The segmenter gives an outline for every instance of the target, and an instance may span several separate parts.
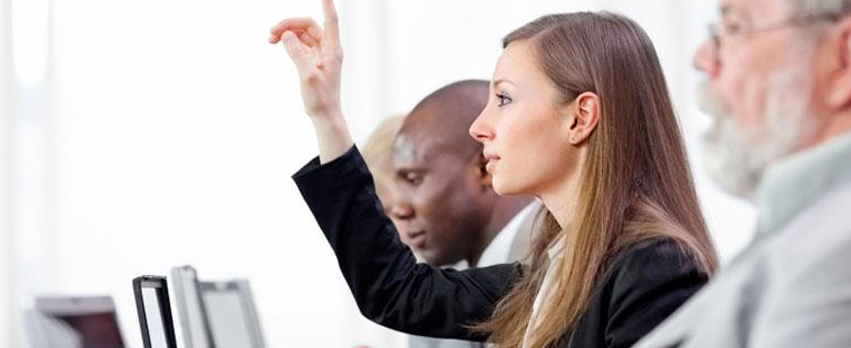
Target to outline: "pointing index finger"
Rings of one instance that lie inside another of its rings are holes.
[[[323,10],[325,18],[324,29],[326,38],[330,40],[334,44],[339,43],[339,33],[338,16],[334,5],[333,0],[322,0]]]

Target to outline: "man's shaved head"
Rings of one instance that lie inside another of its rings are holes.
[[[399,136],[406,138],[410,141],[424,146],[417,146],[424,151],[446,151],[463,156],[469,156],[481,153],[482,145],[469,136],[469,127],[484,108],[488,100],[489,82],[482,80],[465,80],[450,84],[435,91],[422,100],[412,111],[405,121],[399,132]]]

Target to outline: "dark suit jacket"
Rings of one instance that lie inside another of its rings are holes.
[[[411,251],[399,240],[393,224],[387,217],[375,193],[372,177],[357,149],[353,147],[343,156],[323,165],[315,159],[292,176],[336,255],[343,274],[363,315],[384,326],[415,335],[482,341],[487,338],[467,330],[468,326],[488,319],[498,301],[508,292],[523,270],[519,263],[456,271],[417,263]],[[651,330],[698,290],[707,280],[685,257],[684,253],[670,241],[657,240],[637,245],[618,256],[603,275],[585,313],[570,334],[562,338],[558,347],[628,347]]]

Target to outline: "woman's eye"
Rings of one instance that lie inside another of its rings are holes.
[[[497,94],[496,96],[498,100],[498,106],[501,107],[506,105],[512,102],[512,98],[504,94]]]

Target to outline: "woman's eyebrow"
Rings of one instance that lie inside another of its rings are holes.
[[[502,78],[494,81],[492,85],[495,87],[501,84],[513,84],[512,82],[506,79]]]

